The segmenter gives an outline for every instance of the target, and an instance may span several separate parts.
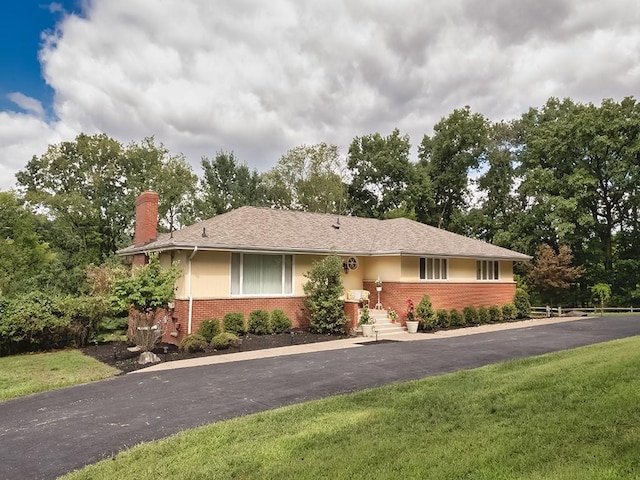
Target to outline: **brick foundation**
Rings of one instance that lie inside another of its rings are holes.
[[[380,300],[384,309],[394,309],[404,323],[404,313],[406,309],[406,299],[411,298],[417,306],[423,295],[429,295],[434,309],[444,309],[448,310],[455,309],[461,312],[464,307],[471,306],[475,307],[496,305],[500,306],[513,302],[516,287],[514,283],[483,283],[479,282],[463,283],[436,282],[422,283],[407,283],[385,282],[380,293]],[[377,299],[377,293],[374,282],[364,282],[363,288],[370,291],[370,302],[373,306]]]

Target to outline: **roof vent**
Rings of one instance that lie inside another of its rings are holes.
[[[335,223],[331,226],[335,229],[339,229],[340,227],[340,220],[341,219],[337,218]]]
[[[202,237],[207,237],[206,228],[207,227],[203,227],[202,232]]]

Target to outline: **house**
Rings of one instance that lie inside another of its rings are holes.
[[[157,234],[158,194],[146,191],[136,199],[135,244],[119,251],[120,255],[132,257],[134,264],[144,264],[147,254],[157,252],[163,265],[178,261],[183,274],[176,284],[176,295],[172,317],[172,337],[165,340],[178,341],[189,333],[196,332],[200,323],[207,318],[222,318],[227,312],[243,312],[246,318],[252,310],[281,308],[292,319],[294,327],[307,327],[308,322],[303,309],[305,275],[316,261],[333,252],[343,258],[343,281],[345,290],[367,290],[377,302],[375,279],[380,278],[383,283],[380,301],[385,308],[403,312],[407,297],[418,302],[424,293],[430,295],[434,308],[461,309],[466,306],[501,305],[514,301],[513,262],[530,260],[529,256],[403,218],[384,220],[245,206],[171,233]],[[357,320],[358,302],[346,301],[345,310],[353,323]]]

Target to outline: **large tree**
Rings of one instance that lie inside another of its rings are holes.
[[[468,207],[469,185],[469,173],[480,166],[480,162],[485,158],[488,144],[488,122],[480,113],[472,113],[468,106],[462,109],[457,109],[435,125],[433,136],[425,135],[419,148],[420,165],[425,168],[431,183],[434,201],[432,209],[426,213],[426,218],[420,218],[421,221],[443,228],[453,230],[461,230],[461,226],[453,222],[464,213]]]
[[[262,178],[266,204],[270,206],[314,212],[329,213],[345,213],[347,201],[343,175],[344,168],[337,146],[323,143],[310,146],[303,145],[293,148],[283,155],[273,169],[263,174]]]
[[[348,189],[350,211],[355,215],[378,218],[382,218],[395,211],[413,211],[413,203],[410,186],[416,183],[416,174],[414,166],[409,160],[410,144],[408,135],[402,136],[397,128],[389,136],[383,137],[378,133],[371,134],[355,138],[350,145],[347,163],[352,179]]]
[[[248,166],[237,159],[233,152],[219,151],[213,159],[203,157],[201,163],[203,175],[200,181],[200,189],[201,195],[198,205],[198,218],[205,219],[245,205],[257,205],[260,201],[259,173],[255,170],[250,170]]]

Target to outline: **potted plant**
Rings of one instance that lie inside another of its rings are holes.
[[[360,327],[361,325],[363,336],[366,337],[372,337],[374,332],[373,333],[374,326],[369,311],[368,306],[363,306],[360,316],[359,323]]]
[[[398,317],[398,315],[396,311],[392,309],[389,309],[387,313],[387,316],[391,323],[394,324],[395,324]]]
[[[406,322],[408,333],[417,333],[419,322],[416,316],[415,306],[412,300],[410,298],[406,300],[407,309],[405,313],[407,319]]]
[[[382,281],[379,276],[378,276],[376,280],[375,281],[376,290],[379,292],[382,291]]]

